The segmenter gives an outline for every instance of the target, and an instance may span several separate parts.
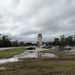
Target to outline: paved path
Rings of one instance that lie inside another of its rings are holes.
[[[6,48],[0,48],[0,50],[4,50],[16,48],[23,48],[21,47],[8,47]]]

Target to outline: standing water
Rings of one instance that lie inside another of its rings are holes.
[[[16,55],[11,58],[6,59],[2,59],[0,60],[0,64],[5,63],[12,62],[21,61],[18,59],[23,58],[38,58],[51,57],[55,57],[55,54],[49,53],[38,52],[34,50],[35,51],[26,51],[21,54]]]

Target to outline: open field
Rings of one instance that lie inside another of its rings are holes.
[[[14,62],[10,63],[0,64],[0,68],[5,68],[5,70],[0,69],[0,75],[63,75],[61,74],[66,75],[75,75],[75,58],[73,57],[72,59],[71,55],[72,56],[75,56],[73,53],[73,55],[69,54],[68,55],[64,53],[66,52],[61,52],[53,50],[47,50],[43,52],[52,53],[53,53],[61,57],[51,58],[33,58],[29,59],[31,58],[26,59],[28,58],[23,59],[19,59],[23,61]],[[0,58],[8,58],[13,56],[17,54],[19,54],[23,52],[24,52],[24,48],[14,48],[16,49],[5,50],[1,50],[0,53]],[[71,58],[67,58],[70,57],[71,57]]]
[[[68,50],[64,51],[59,51],[51,49],[43,51],[46,53],[53,53],[60,58],[62,57],[67,58],[75,58],[75,54],[72,54],[71,51]]]
[[[12,57],[17,54],[19,54],[23,52],[24,52],[24,48],[12,48],[12,49],[0,50],[0,59],[4,58],[8,58]]]
[[[58,59],[58,58],[44,59],[36,59],[32,58],[34,59],[23,59],[23,61],[16,62],[12,63],[8,63],[6,64],[0,65],[0,67],[6,67],[6,70],[2,70],[0,71],[0,75],[57,75],[55,74],[60,75],[62,74],[67,75],[71,75],[69,74],[74,75],[75,75],[75,59],[74,58],[72,59],[68,58],[70,59],[64,58]]]

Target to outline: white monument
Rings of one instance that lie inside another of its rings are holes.
[[[42,46],[42,34],[38,34],[38,45],[41,46]]]

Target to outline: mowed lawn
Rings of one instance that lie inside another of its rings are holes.
[[[0,59],[7,58],[9,58],[17,54],[19,54],[25,51],[23,47],[21,48],[20,46],[19,48],[15,48],[4,50],[0,50]]]

